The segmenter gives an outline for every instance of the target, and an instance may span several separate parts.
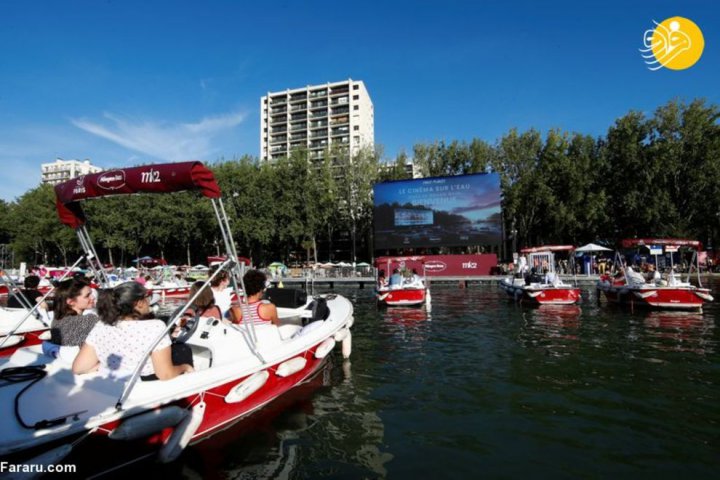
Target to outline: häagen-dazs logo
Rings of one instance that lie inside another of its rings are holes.
[[[107,190],[116,190],[121,188],[125,186],[125,172],[121,170],[116,170],[112,171],[106,172],[99,176],[97,180],[97,183],[100,188]]]
[[[446,269],[447,265],[443,262],[438,260],[432,260],[425,263],[425,270],[429,272],[440,272]]]
[[[655,28],[646,30],[643,37],[644,48],[640,49],[643,59],[651,71],[655,71],[664,67],[673,70],[684,70],[694,65],[701,57],[704,47],[704,39],[701,29],[692,21],[683,17],[676,16],[667,19],[659,23],[654,20]]]

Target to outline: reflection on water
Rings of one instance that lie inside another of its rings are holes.
[[[541,305],[525,309],[522,316],[525,320],[524,328],[519,337],[529,345],[546,349],[547,355],[559,356],[571,354],[579,339],[580,316],[582,312],[581,307],[577,305]]]
[[[643,322],[647,338],[645,342],[649,346],[662,350],[688,352],[703,355],[714,353],[716,344],[713,340],[715,324],[712,318],[706,316],[702,313],[692,312],[654,311],[646,313]]]

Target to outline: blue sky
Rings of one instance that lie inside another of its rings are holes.
[[[267,92],[351,78],[364,81],[375,106],[375,138],[389,159],[421,142],[482,139],[492,143],[512,128],[548,130],[554,128],[602,136],[615,119],[634,109],[648,113],[671,99],[703,98],[720,105],[720,5],[713,1],[520,1],[292,2],[84,0],[70,1],[3,1],[0,9],[0,198],[12,200],[39,183],[41,163],[63,159],[87,159],[104,168],[158,162],[196,159],[210,161],[259,152],[259,100]],[[648,71],[639,54],[644,30],[676,14],[691,19],[702,29],[706,43],[703,58],[686,71]]]

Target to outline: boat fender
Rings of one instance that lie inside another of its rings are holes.
[[[694,293],[700,298],[706,301],[710,302],[714,301],[714,297],[708,293],[704,292],[695,291]]]
[[[276,371],[276,375],[283,377],[287,377],[301,370],[306,366],[307,360],[303,357],[296,357],[282,363],[277,367]]]
[[[355,318],[354,320],[354,316],[350,316],[350,317],[347,322],[346,326],[347,328],[351,328],[354,324]]]
[[[320,359],[325,358],[332,350],[336,343],[334,338],[327,338],[318,346],[314,354],[315,358]]]
[[[41,454],[26,461],[23,465],[27,465],[31,468],[25,472],[21,468],[19,472],[2,477],[9,479],[32,479],[41,477],[44,474],[41,472],[47,472],[50,465],[55,465],[62,461],[72,450],[72,444],[64,444]]]
[[[114,440],[133,440],[145,437],[162,430],[179,424],[188,415],[188,411],[178,406],[172,406],[147,412],[131,417],[124,421],[107,436]]]
[[[267,370],[263,370],[252,375],[240,382],[231,389],[225,398],[225,403],[237,403],[243,401],[258,390],[265,384],[269,377],[269,374]]]
[[[189,443],[195,433],[201,424],[203,420],[206,408],[206,404],[203,400],[193,407],[191,412],[174,430],[158,453],[158,461],[162,463],[168,463],[177,459],[184,449]]]
[[[430,290],[427,290],[426,293],[426,304],[429,309],[431,306],[431,297]]]
[[[347,359],[350,357],[352,349],[352,336],[350,332],[348,331],[347,335],[342,341],[342,350],[343,358]]]
[[[335,333],[334,338],[335,341],[340,342],[344,340],[344,339],[349,333],[350,332],[348,328],[344,328]]]
[[[651,297],[657,295],[657,292],[653,290],[653,291],[644,292],[640,292],[636,291],[633,292],[636,297],[640,299],[643,299]]]

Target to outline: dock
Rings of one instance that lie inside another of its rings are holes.
[[[301,288],[305,289],[307,285],[313,284],[317,286],[329,287],[331,290],[337,286],[354,286],[360,289],[369,288],[374,288],[376,280],[374,277],[358,276],[350,276],[346,277],[281,277],[269,280],[275,287],[281,283],[285,286],[292,288]],[[500,275],[489,275],[485,276],[469,276],[427,277],[427,281],[429,285],[456,285],[461,288],[465,288],[472,285],[496,285],[506,276]],[[576,279],[579,286],[586,287],[594,286],[599,279],[599,275],[579,275],[575,276],[569,275],[560,275],[560,277],[565,283],[574,284]]]

